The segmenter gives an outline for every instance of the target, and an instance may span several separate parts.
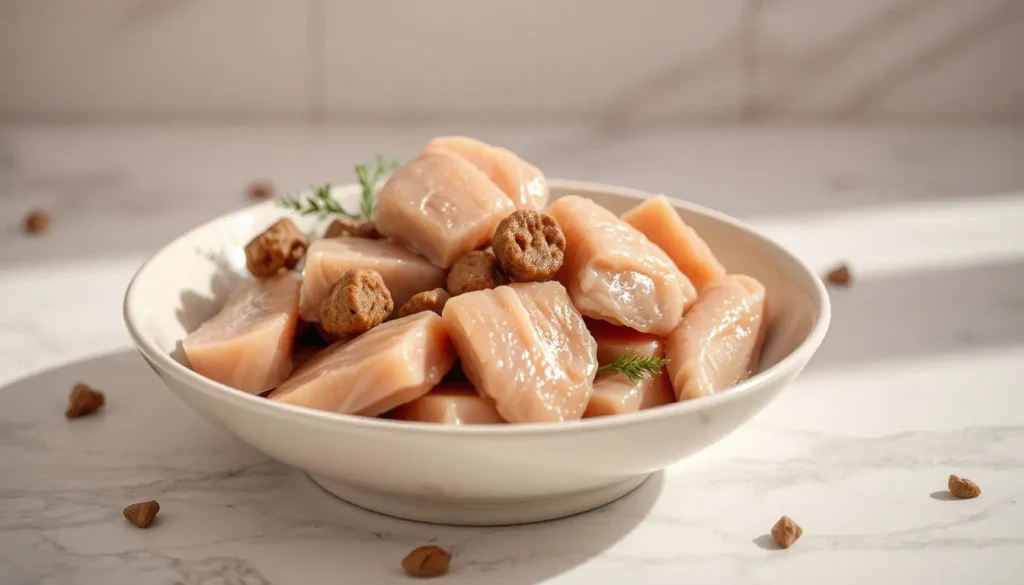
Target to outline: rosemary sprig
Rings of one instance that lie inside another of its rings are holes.
[[[314,195],[305,197],[284,197],[277,200],[280,206],[304,215],[317,214],[323,215],[332,214],[339,214],[354,219],[359,219],[358,215],[347,211],[330,195],[331,187],[329,183],[315,189]]]
[[[375,213],[376,203],[377,185],[384,176],[397,170],[400,164],[397,159],[386,159],[378,153],[374,162],[355,166],[355,172],[362,187],[362,196],[360,209],[363,219],[367,221],[373,221]]]
[[[610,371],[620,373],[626,376],[630,381],[638,381],[649,375],[660,373],[663,367],[668,363],[668,359],[652,356],[640,356],[627,349],[614,361],[599,368],[598,371]]]
[[[394,159],[386,159],[378,154],[374,162],[355,166],[355,172],[362,188],[362,193],[359,213],[353,213],[348,211],[336,200],[331,195],[331,187],[329,183],[315,189],[313,196],[299,197],[283,197],[278,200],[278,205],[303,215],[318,214],[322,216],[332,214],[342,215],[355,220],[372,221],[375,215],[377,188],[378,184],[383,177],[397,169],[400,163]]]

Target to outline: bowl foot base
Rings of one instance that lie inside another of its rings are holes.
[[[610,503],[630,493],[646,481],[649,475],[642,475],[601,487],[550,498],[540,498],[529,500],[498,500],[490,502],[461,502],[449,500],[432,500],[393,496],[367,490],[321,476],[309,474],[311,479],[329,493],[353,505],[381,514],[402,519],[428,523],[464,526],[494,526],[524,524],[561,518],[592,510]]]

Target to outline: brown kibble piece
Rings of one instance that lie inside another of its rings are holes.
[[[32,234],[39,234],[44,232],[48,229],[50,222],[50,217],[47,212],[40,210],[32,210],[24,217],[24,228],[27,233]]]
[[[305,236],[289,218],[282,218],[247,244],[245,250],[248,270],[256,277],[268,277],[276,274],[283,269],[290,270],[296,266],[305,253],[309,243]]]
[[[250,185],[248,192],[250,199],[257,200],[265,200],[271,198],[274,193],[274,189],[270,183],[263,181],[259,181]]]
[[[499,223],[492,241],[493,250],[503,269],[513,281],[525,282],[547,280],[553,277],[563,263],[566,242],[563,233],[555,220],[549,216],[533,210],[517,210],[508,216]]]
[[[977,497],[981,494],[981,489],[977,484],[970,480],[965,478],[961,478],[955,475],[950,475],[948,481],[948,489],[953,496],[960,499],[968,499]]]
[[[407,575],[419,578],[428,578],[437,577],[447,573],[451,559],[451,554],[443,548],[436,546],[430,545],[416,548],[403,559],[401,564]]]
[[[328,227],[323,238],[348,237],[354,237],[370,239],[378,239],[382,236],[377,231],[373,223],[355,220],[350,218],[342,217],[334,220]]]
[[[320,310],[320,325],[328,332],[340,336],[360,334],[383,322],[394,310],[393,299],[379,272],[369,269],[351,269],[345,273],[339,281],[332,285]]]
[[[446,284],[448,292],[454,297],[464,293],[479,290],[489,289],[506,284],[508,280],[494,254],[490,252],[477,250],[468,253],[458,258],[452,266],[448,275]]]
[[[72,389],[65,412],[66,418],[76,418],[89,415],[93,413],[104,405],[105,399],[103,393],[94,390],[85,384],[81,383],[77,383]]]
[[[828,272],[826,279],[829,283],[841,286],[848,286],[852,281],[852,275],[848,265],[842,264]]]
[[[441,314],[444,306],[451,296],[446,290],[438,288],[416,294],[399,309],[398,316],[399,318],[425,311],[433,311],[439,315]]]
[[[158,502],[152,500],[143,502],[134,503],[124,508],[123,513],[124,517],[135,526],[141,528],[148,528],[152,523],[155,517],[160,510],[160,506]]]
[[[797,540],[802,536],[802,528],[787,516],[782,516],[771,530],[771,535],[776,544],[783,548],[788,548]]]

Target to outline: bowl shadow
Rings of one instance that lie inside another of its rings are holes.
[[[650,513],[663,489],[664,477],[659,471],[626,497],[598,509],[564,519],[519,526],[472,528],[422,524],[387,517],[352,506],[324,492],[302,472],[278,463],[198,416],[167,389],[132,349],[66,365],[18,380],[0,389],[0,438],[10,472],[0,479],[0,509],[20,511],[0,516],[0,533],[11,535],[13,550],[34,550],[43,532],[68,544],[12,560],[31,583],[59,571],[68,579],[188,582],[201,572],[225,582],[284,582],[300,575],[306,584],[348,583],[408,583],[398,564],[416,546],[434,543],[450,548],[455,558],[445,583],[519,585],[542,582],[596,558],[636,529]],[[93,416],[69,421],[62,414],[71,386],[80,380],[106,393],[106,406]],[[128,527],[120,512],[127,503],[154,498],[161,503],[160,522],[147,532]],[[105,541],[102,550],[92,550],[90,542]]]

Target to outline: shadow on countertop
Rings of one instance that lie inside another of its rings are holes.
[[[11,549],[28,553],[3,559],[9,569],[29,582],[95,580],[153,582],[289,583],[407,583],[399,561],[416,546],[434,543],[450,548],[455,556],[444,583],[514,585],[538,583],[571,570],[601,554],[635,530],[649,514],[663,490],[664,476],[659,472],[627,497],[597,510],[561,520],[511,527],[467,528],[422,524],[386,517],[351,506],[325,493],[302,473],[274,461],[193,413],[168,390],[133,350],[80,361],[20,379],[0,389],[0,435],[6,472],[0,479],[0,509],[13,511],[0,515],[0,533],[11,535]],[[106,393],[106,405],[93,416],[69,421],[62,415],[71,386],[80,380]],[[157,524],[145,532],[126,523],[120,511],[129,503],[152,498],[161,503]],[[37,547],[42,531],[61,546]],[[103,540],[100,549],[83,543]]]
[[[889,360],[948,354],[967,349],[1014,346],[1024,343],[1024,261],[1002,261],[994,263],[940,269],[908,270],[902,273],[866,278],[856,278],[848,288],[829,287],[832,310],[832,320],[826,339],[808,366],[808,371],[816,371],[849,364],[869,364]]]

